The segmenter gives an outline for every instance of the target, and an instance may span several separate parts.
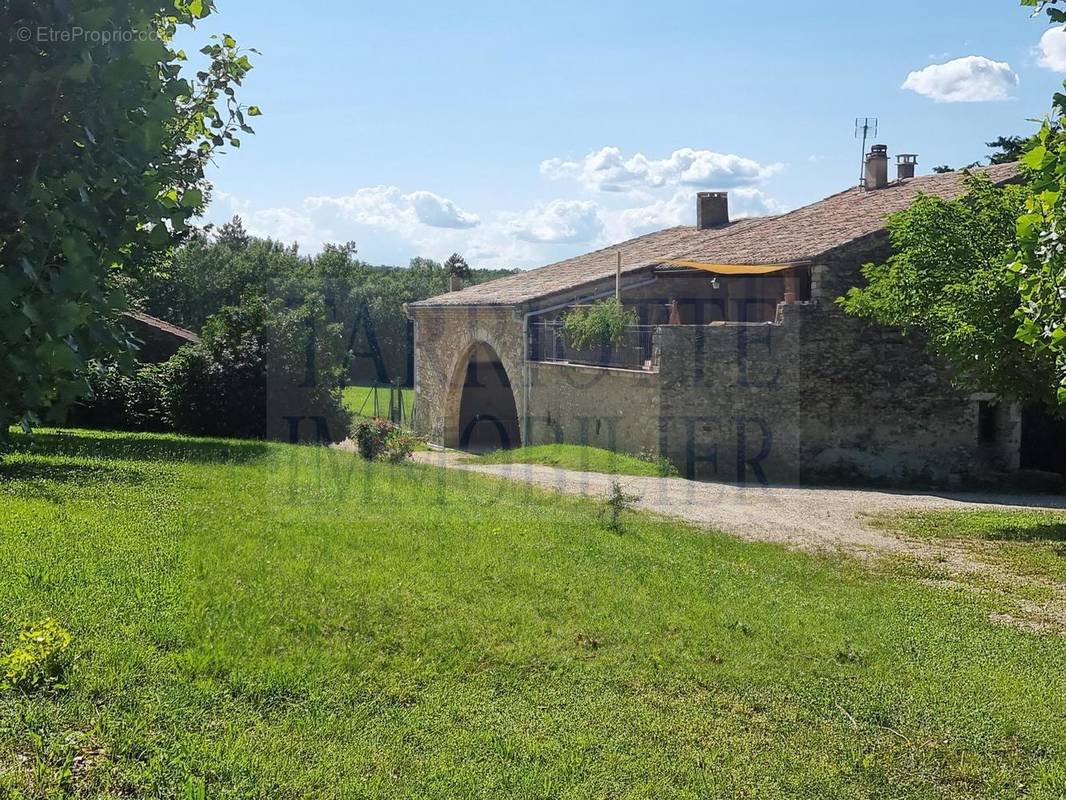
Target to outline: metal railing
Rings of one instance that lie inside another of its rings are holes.
[[[658,326],[640,325],[629,326],[621,340],[606,346],[588,350],[578,350],[567,345],[561,321],[547,322],[530,322],[528,332],[528,357],[530,361],[588,365],[654,372],[658,371],[660,354]]]

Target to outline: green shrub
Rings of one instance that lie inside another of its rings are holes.
[[[344,406],[340,388],[345,358],[339,326],[324,325],[325,312],[320,301],[313,299],[294,310],[253,298],[238,307],[227,307],[207,321],[199,344],[184,346],[164,364],[140,366],[132,375],[124,375],[116,368],[101,368],[89,378],[93,399],[74,411],[67,421],[79,426],[240,438],[287,438],[290,432],[286,418],[316,418],[324,424],[324,431],[305,424],[301,433],[341,440],[350,423],[350,413]]]
[[[402,462],[410,457],[417,442],[416,437],[389,420],[376,417],[359,421],[352,430],[352,436],[356,443],[359,453],[368,460],[384,460],[394,463]]]
[[[69,665],[66,652],[72,640],[71,634],[52,618],[47,618],[20,631],[16,647],[0,659],[0,669],[2,673],[0,688],[28,691],[40,689],[61,688],[61,682]]]
[[[628,328],[637,324],[637,314],[631,309],[626,309],[617,298],[609,298],[585,308],[576,306],[563,316],[563,334],[569,346],[577,350],[585,350],[612,345],[622,340]]]
[[[80,427],[151,432],[164,432],[172,430],[172,421],[166,395],[169,378],[167,364],[138,366],[132,374],[125,374],[115,365],[95,364],[87,380],[89,388],[88,399],[75,406],[68,415],[66,423]]]
[[[222,346],[205,338],[200,344],[182,348],[170,361],[171,379],[167,388],[167,399],[175,431],[191,435],[266,439],[267,385],[265,362],[265,348],[261,340],[260,320],[245,317],[239,312],[216,321],[227,328],[232,324],[237,327],[235,341]]]

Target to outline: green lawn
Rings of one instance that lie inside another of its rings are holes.
[[[994,600],[976,593],[949,593],[898,575],[873,575],[856,562],[818,558],[698,530],[675,522],[633,515],[623,535],[604,531],[593,503],[465,472],[412,465],[368,465],[347,454],[319,448],[116,434],[50,432],[31,440],[21,437],[0,472],[0,650],[10,649],[19,626],[52,615],[72,632],[75,660],[66,689],[53,695],[0,692],[0,796],[320,798],[592,797],[703,798],[1062,798],[1066,790],[1066,647],[1061,639],[988,623]]]
[[[507,450],[500,450],[470,458],[472,462],[496,464],[534,464],[558,467],[566,469],[635,476],[650,476],[655,477],[676,473],[667,462],[658,463],[644,460],[632,455],[588,446],[565,444],[539,445]]]
[[[344,406],[357,415],[364,417],[374,416],[374,386],[345,386],[342,391]],[[389,386],[378,386],[377,391],[377,397],[379,416],[387,417],[389,408]],[[406,419],[410,420],[414,403],[414,388],[401,388]]]
[[[991,563],[1009,567],[1012,572],[1046,578],[1066,584],[1066,511],[1016,510],[990,509],[989,510],[941,511],[884,515],[873,519],[876,525],[916,536],[950,541]]]

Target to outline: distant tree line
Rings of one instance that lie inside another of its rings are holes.
[[[1035,142],[1035,137],[1009,136],[999,136],[994,140],[985,144],[993,150],[987,158],[989,165],[1009,163],[1020,160],[1026,151]],[[932,168],[933,173],[945,173],[955,171],[956,168],[946,165],[940,165]],[[972,168],[981,166],[981,161],[977,160],[962,168]]]
[[[510,274],[509,270],[472,269],[461,255],[455,253],[443,264],[427,258],[413,258],[407,267],[373,265],[358,259],[355,243],[327,244],[317,256],[300,255],[297,246],[249,235],[239,217],[211,232],[201,233],[174,251],[166,261],[128,290],[141,310],[198,332],[210,318],[225,309],[256,301],[279,302],[290,307],[318,298],[326,316],[322,323],[339,325],[343,339],[348,379],[354,383],[412,381],[413,334],[403,309],[404,304],[449,291],[449,279],[454,276],[467,286]]]

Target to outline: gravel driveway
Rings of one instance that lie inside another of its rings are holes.
[[[616,479],[627,491],[640,496],[637,507],[728,532],[747,539],[776,542],[804,550],[843,551],[856,556],[881,552],[934,556],[939,560],[948,559],[965,568],[965,555],[928,543],[903,538],[865,525],[863,517],[872,513],[929,509],[952,509],[1000,507],[1066,509],[1066,498],[1046,495],[1002,495],[967,493],[927,493],[821,488],[772,487],[764,488],[697,482],[684,479],[617,476],[534,465],[464,463],[468,454],[452,452],[421,452],[414,455],[422,463],[494,475],[579,495],[604,497]]]

